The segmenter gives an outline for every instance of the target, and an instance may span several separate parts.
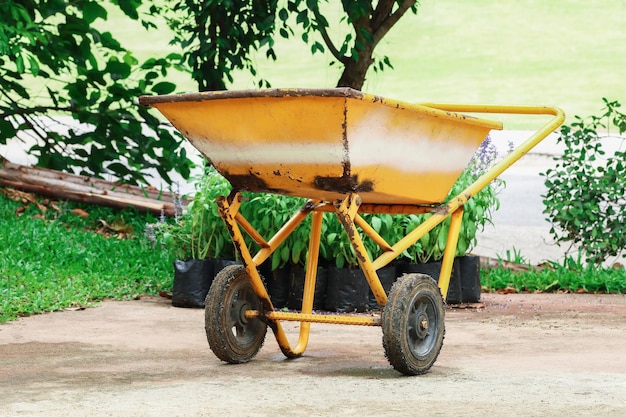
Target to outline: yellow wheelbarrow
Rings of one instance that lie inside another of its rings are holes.
[[[264,342],[267,326],[271,328],[284,355],[291,359],[302,355],[307,347],[311,322],[374,326],[382,326],[383,346],[388,360],[397,371],[409,375],[423,374],[434,364],[443,344],[444,332],[444,305],[465,203],[561,124],[565,117],[560,109],[547,107],[428,104],[418,105],[395,101],[345,88],[332,89],[281,89],[230,91],[140,97],[140,103],[157,108],[209,161],[233,185],[233,193],[216,199],[220,212],[243,264],[226,267],[215,278],[206,299],[205,326],[209,345],[218,358],[229,363],[244,363],[254,357]],[[323,214],[333,212],[342,224],[356,254],[361,269],[382,311],[380,315],[316,314],[312,311]],[[276,311],[258,269],[308,215],[312,216],[301,312]],[[502,129],[502,123],[471,116],[486,113],[552,116],[547,123],[500,162],[446,204],[442,203],[479,146],[492,129]],[[449,216],[451,219],[438,282],[423,274],[405,274],[397,280],[387,295],[376,272],[388,264]],[[261,236],[239,211],[243,201],[240,191],[275,193],[308,198],[306,204],[270,239]],[[361,217],[365,213],[407,214],[432,213],[425,221],[396,242],[387,242]],[[282,326],[283,321],[301,322],[297,344],[292,347]],[[384,251],[375,259],[370,259],[362,242],[366,235]],[[259,245],[253,256],[244,240],[242,229]]]

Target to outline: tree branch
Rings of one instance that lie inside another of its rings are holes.
[[[388,16],[392,13],[393,7],[396,2],[395,0],[381,0],[378,4],[375,10],[373,11],[371,21],[371,27],[373,31],[380,26]]]
[[[373,34],[373,31],[371,27],[371,21],[370,16],[372,13],[371,6],[367,13],[362,14],[352,21],[352,25],[354,29],[355,33],[355,46],[359,41],[363,44],[369,44],[369,41],[364,41],[364,38],[360,29],[365,29]],[[344,1],[344,12],[350,17],[354,17],[350,14],[350,10],[346,7],[346,3]],[[372,51],[375,46],[377,42],[375,41],[372,45]],[[372,4],[367,4],[370,6]]]
[[[345,65],[348,59],[346,56],[340,54],[339,50],[336,47],[330,38],[327,31],[325,26],[318,24],[318,28],[324,42],[333,56],[340,62]],[[314,14],[316,21],[320,21],[321,16],[318,8],[312,9]]]
[[[376,44],[377,44],[410,8],[417,3],[417,0],[405,0],[401,3],[396,11],[392,13],[390,13],[395,1],[391,0],[381,1],[377,7],[372,20],[371,30]]]

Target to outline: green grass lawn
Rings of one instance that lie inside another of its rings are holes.
[[[156,222],[155,217],[132,210],[118,210],[72,203],[60,202],[49,206],[44,214],[33,204],[26,205],[10,200],[0,193],[0,319],[2,323],[20,316],[73,307],[82,307],[107,298],[130,299],[146,294],[156,294],[160,291],[171,291],[173,275],[173,257],[168,252],[149,243],[143,234],[146,224]],[[124,237],[114,234],[109,237],[95,231],[102,228],[104,223],[124,225]],[[88,215],[85,219],[74,212],[75,207],[83,209]],[[19,215],[23,207],[28,207]]]
[[[623,28],[626,14],[626,1],[608,0],[592,3],[580,0],[529,0],[524,2],[487,0],[460,1],[450,0],[422,0],[418,15],[407,14],[379,45],[376,53],[389,56],[395,69],[379,73],[369,72],[363,91],[409,102],[437,102],[546,105],[562,107],[571,120],[572,115],[588,116],[596,113],[602,108],[601,97],[624,102],[626,97],[626,32]],[[274,87],[334,87],[339,76],[338,67],[328,67],[329,57],[319,54],[312,56],[299,38],[287,41],[279,39],[276,46],[278,62],[267,62],[262,54],[256,58],[260,76],[269,80]],[[120,21],[118,17],[108,23],[115,33],[121,33],[126,46],[141,56],[160,55],[172,51],[167,30],[148,33]],[[506,129],[534,129],[535,125],[526,118],[515,116],[504,119]],[[195,84],[181,74],[171,76],[181,91],[195,91]],[[254,88],[254,82],[249,74],[239,73],[232,88]],[[339,19],[335,11],[330,19],[331,25]]]

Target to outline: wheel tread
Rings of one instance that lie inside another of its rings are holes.
[[[230,363],[245,363],[252,359],[258,352],[264,343],[267,325],[263,322],[259,332],[249,346],[238,346],[234,343],[229,343],[229,334],[232,330],[225,325],[225,316],[228,312],[233,286],[246,284],[242,281],[249,279],[244,267],[240,265],[229,265],[220,271],[216,276],[206,297],[205,304],[205,330],[210,348],[220,360]]]
[[[419,375],[427,372],[435,362],[440,352],[445,334],[444,316],[445,314],[443,298],[438,286],[430,276],[422,274],[405,274],[396,281],[389,292],[388,301],[384,308],[382,315],[383,345],[387,359],[396,370],[407,375]],[[421,291],[425,291],[433,298],[440,322],[435,324],[439,330],[433,347],[424,361],[414,356],[406,340],[406,316],[411,309],[411,305],[416,295]]]

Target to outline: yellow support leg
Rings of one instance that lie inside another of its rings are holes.
[[[443,256],[442,265],[438,282],[438,285],[441,291],[444,301],[446,301],[452,269],[457,247],[458,238],[462,221],[463,211],[463,206],[459,206],[451,215],[451,220],[446,245]]]
[[[234,245],[236,249],[242,258],[242,262],[250,279],[250,282],[254,291],[261,300],[265,309],[273,310],[272,303],[255,264],[245,242],[242,234],[235,219],[238,213],[241,199],[239,193],[236,193],[231,200],[231,205],[226,197],[218,197],[216,200],[220,216],[225,223]]]
[[[311,228],[303,295],[302,314],[296,313],[286,313],[273,311],[265,313],[265,317],[277,324],[279,324],[278,320],[283,320],[300,321],[300,331],[297,345],[291,349],[288,339],[280,326],[274,331],[278,343],[283,353],[289,358],[294,358],[303,354],[306,349],[308,343],[310,332],[310,323],[315,320],[306,320],[306,317],[312,318],[316,317],[311,314],[313,304],[318,262],[319,248],[322,224],[323,212],[314,212],[312,216],[312,223]]]
[[[351,243],[355,251],[357,259],[363,273],[378,304],[382,307],[387,303],[387,296],[364,246],[363,242],[354,222],[360,203],[360,199],[357,194],[350,194],[342,201],[336,203],[336,214],[339,220],[342,224]]]

